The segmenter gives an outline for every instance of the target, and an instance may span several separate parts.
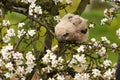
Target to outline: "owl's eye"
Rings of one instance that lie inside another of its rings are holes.
[[[68,33],[66,33],[62,36],[66,37],[70,34]]]
[[[81,30],[81,33],[86,34],[87,33],[87,29],[83,29],[85,30]]]

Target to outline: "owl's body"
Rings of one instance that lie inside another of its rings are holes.
[[[59,42],[65,42],[69,41],[74,42],[81,43],[85,41],[88,35],[87,22],[88,21],[78,15],[70,14],[66,14],[68,15],[65,15],[57,25],[56,24],[55,31],[56,35]]]

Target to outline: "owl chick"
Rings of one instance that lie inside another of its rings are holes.
[[[56,35],[59,42],[68,42],[66,41],[81,43],[85,41],[88,35],[87,25],[87,21],[83,18],[78,15],[70,14],[71,13],[67,14],[66,14],[57,25],[56,24],[55,31]]]
[[[63,20],[57,24],[55,28],[55,33],[58,40],[60,42],[72,41],[74,38],[75,32],[76,30],[74,25],[70,22],[66,20]]]

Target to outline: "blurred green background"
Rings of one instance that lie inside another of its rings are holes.
[[[95,28],[91,29],[90,28],[88,41],[92,38],[97,38],[95,39],[100,40],[102,36],[106,36],[111,42],[111,43],[115,42],[119,44],[120,44],[120,41],[116,35],[116,31],[119,27],[120,29],[120,14],[117,15],[111,23],[110,25],[100,25],[101,20],[104,16],[103,12],[105,8],[106,9],[107,7],[111,7],[110,6],[109,4],[102,3],[96,0],[95,1],[93,0],[94,2],[92,5],[91,9],[89,10],[84,11],[81,16],[89,20],[87,21],[90,22],[97,24],[95,26]],[[9,13],[6,15],[6,19],[10,20],[11,24],[13,24],[18,23],[18,22],[23,20],[24,18],[25,20],[25,16],[15,13]],[[80,1],[81,0],[73,0],[73,2],[72,6],[67,7],[66,10],[70,13],[74,12],[78,5]],[[114,62],[116,62],[117,58],[117,54],[115,53],[108,53],[110,54],[109,59],[110,59]],[[60,15],[61,17],[66,14],[65,11],[60,11]]]

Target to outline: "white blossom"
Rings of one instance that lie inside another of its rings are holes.
[[[28,34],[32,37],[36,34],[35,30],[28,30]]]
[[[10,24],[9,20],[3,20],[3,24],[2,22],[3,26],[9,26]]]
[[[34,9],[36,5],[35,3],[31,3],[29,7],[29,15],[31,15],[32,17],[34,10]]]
[[[84,73],[80,74],[81,73],[76,73],[74,79],[75,80],[90,80],[90,75],[88,73]]]
[[[18,28],[22,28],[25,24],[23,21],[22,23],[18,23]]]
[[[22,76],[21,80],[26,80],[26,77],[24,76]]]
[[[46,64],[50,62],[49,55],[50,54],[46,54],[42,59],[42,61]]]
[[[30,66],[25,69],[25,74],[31,73],[33,71],[33,67],[30,67]]]
[[[107,67],[111,65],[112,64],[111,60],[105,60],[103,63],[104,66]]]
[[[3,75],[7,78],[11,78],[13,75],[14,74],[8,72]]]
[[[7,43],[12,39],[7,35],[6,34],[4,38],[3,36],[3,42]]]
[[[94,28],[94,24],[90,23],[92,24],[89,24],[89,28]]]
[[[13,59],[20,60],[24,59],[23,58],[23,54],[19,52],[15,52],[17,53],[11,54],[13,55]]]
[[[51,67],[57,67],[58,63],[58,60],[52,60],[51,63]]]
[[[69,62],[69,61],[66,61],[70,63],[67,65],[70,67],[74,66],[73,65],[73,64],[77,64],[77,60],[75,58],[71,58],[73,59]]]
[[[23,76],[25,72],[24,66],[17,66],[17,70],[16,68],[15,73],[21,76]]]
[[[101,76],[101,71],[97,69],[93,69],[92,71],[93,77],[96,77]]]
[[[58,2],[62,2],[64,0],[53,0],[55,3],[56,5]]]
[[[101,21],[101,25],[103,25],[109,20],[107,18],[103,18]]]
[[[57,80],[65,80],[65,79],[64,75],[61,75],[57,74]]]
[[[76,60],[82,64],[84,64],[86,61],[85,55],[83,53],[80,57],[79,54],[75,55],[72,56],[76,59]]]
[[[48,78],[48,80],[56,80],[53,78]]]
[[[39,14],[42,14],[42,10],[41,6],[36,6],[36,4],[35,3],[31,3],[29,7],[29,15],[33,16],[33,14],[35,18],[37,16],[33,13]]]
[[[10,62],[6,64],[5,67],[10,71],[11,71],[15,68],[13,68],[13,64]]]
[[[10,37],[15,36],[15,32],[13,28],[7,30],[7,34],[6,35]]]
[[[88,73],[84,73],[83,75],[82,73],[82,79],[80,80],[90,80],[90,75]]]
[[[80,80],[82,77],[82,75],[78,73],[76,73],[74,77],[74,80]]]
[[[53,46],[51,50],[54,51],[56,51],[58,47],[58,45],[54,45],[56,46]]]
[[[13,51],[9,51],[13,49],[13,45],[9,44],[7,45],[2,47],[1,51],[0,52],[0,53],[2,56],[4,60],[9,60],[10,57],[11,59],[11,53],[12,55]]]
[[[21,2],[26,3],[28,3],[28,0],[21,0]]]
[[[8,45],[4,47],[6,51],[13,50],[13,44],[12,46],[9,42]]]
[[[36,6],[34,10],[34,12],[38,14],[42,14],[42,10],[40,6]]]
[[[109,79],[107,80],[111,80],[111,79],[113,75],[113,73],[111,69],[108,69],[103,75],[103,77]]]
[[[29,73],[31,73],[33,69],[36,64],[35,65],[34,60],[36,60],[35,56],[33,55],[31,51],[30,50],[27,54],[26,52],[26,57],[25,58],[27,59],[26,64],[27,64],[27,68],[24,70],[26,70],[26,74]]]
[[[43,73],[44,72],[51,73],[49,72],[53,69],[49,66],[48,66],[44,68],[42,68]]]
[[[19,38],[25,34],[26,33],[24,29],[20,30],[18,30],[18,33],[17,37]]]
[[[120,40],[120,27],[117,31],[116,29],[116,34]]]
[[[110,45],[112,46],[111,47],[115,49],[119,46],[115,43],[114,43]]]
[[[35,0],[28,0],[29,3],[35,3],[37,1]]]
[[[91,42],[96,42],[96,40],[97,39],[93,38],[92,37]]]
[[[106,53],[106,48],[105,47],[101,47],[100,51],[99,49],[97,53],[101,56],[104,56]]]
[[[71,4],[72,2],[72,0],[66,0],[67,5],[68,4]]]
[[[15,60],[16,65],[18,66],[23,64],[23,60]]]
[[[62,21],[61,20],[60,16],[54,16],[54,20],[56,20],[58,22]]]
[[[86,46],[82,45],[76,50],[79,52],[84,52],[85,51],[85,47]]]
[[[111,8],[109,9],[105,9],[104,12],[104,16],[110,19],[113,19],[113,15],[114,17],[113,13],[115,13],[115,8]]]
[[[101,40],[104,42],[108,43],[109,45],[110,41],[106,38],[108,37],[103,36],[102,38],[101,36]]]
[[[33,55],[31,51],[30,50],[27,54],[26,52],[26,59],[29,61],[33,60],[32,61],[36,59],[34,55]]]

